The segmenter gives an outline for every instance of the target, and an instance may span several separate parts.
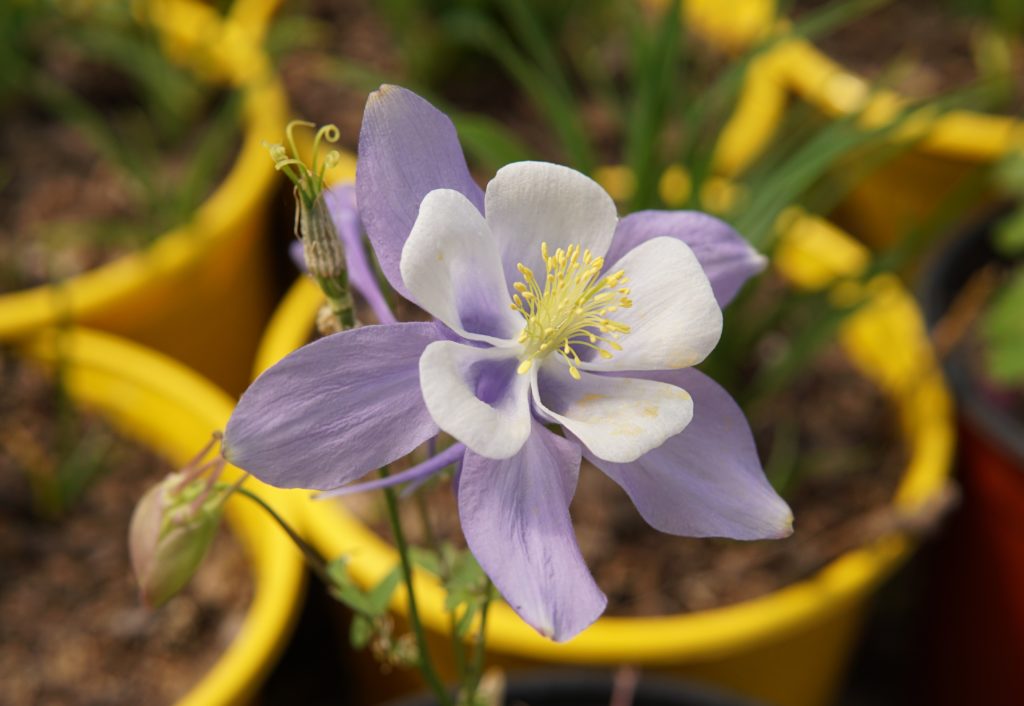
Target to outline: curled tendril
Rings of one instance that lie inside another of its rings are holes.
[[[336,151],[332,150],[325,158],[324,164],[318,168],[317,163],[320,153],[321,143],[325,140],[329,143],[336,143],[340,138],[340,130],[333,124],[329,124],[323,126],[316,131],[314,138],[311,171],[322,187],[324,173],[326,169],[334,166],[341,157],[337,157],[333,160],[334,164],[327,164],[331,159],[331,154],[337,155]]]
[[[331,149],[320,163],[321,143],[336,143],[340,138],[340,130],[333,124],[325,125],[316,130],[314,137],[311,163],[307,164],[301,160],[294,134],[295,127],[316,128],[315,124],[307,121],[295,120],[287,124],[285,131],[286,142],[291,151],[291,156],[284,144],[263,141],[263,145],[268,151],[276,169],[287,176],[307,203],[313,203],[325,187],[324,175],[326,170],[335,167],[340,161],[340,152]]]

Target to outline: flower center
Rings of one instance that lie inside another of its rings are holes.
[[[617,310],[632,307],[624,270],[604,276],[600,275],[605,259],[593,256],[589,250],[581,251],[581,245],[571,245],[565,250],[560,248],[550,255],[547,243],[541,243],[541,253],[545,262],[546,278],[542,289],[531,269],[520,263],[516,266],[524,279],[514,284],[515,294],[510,308],[524,315],[525,325],[517,340],[524,346],[517,372],[523,374],[530,370],[535,359],[541,359],[555,350],[568,362],[570,375],[575,379],[580,380],[578,366],[582,362],[576,350],[581,347],[591,348],[603,358],[612,358],[612,350],[623,350],[617,340],[631,328],[627,325],[608,318]]]

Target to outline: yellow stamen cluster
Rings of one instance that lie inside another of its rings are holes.
[[[530,370],[535,360],[555,350],[568,362],[570,375],[575,379],[580,380],[579,367],[581,360],[576,349],[582,346],[593,349],[603,358],[612,358],[611,350],[622,351],[618,339],[630,330],[628,325],[609,319],[610,314],[632,306],[624,270],[601,276],[604,260],[575,244],[550,254],[547,243],[541,243],[541,251],[547,273],[542,289],[531,269],[520,263],[517,267],[524,280],[514,284],[515,293],[511,308],[523,315],[526,323],[517,340],[525,346],[517,372],[523,374]]]

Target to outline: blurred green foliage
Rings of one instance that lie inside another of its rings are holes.
[[[996,181],[1003,193],[1016,201],[1016,208],[1000,221],[995,232],[994,245],[998,253],[1012,263],[1006,278],[983,313],[980,329],[983,342],[987,374],[996,382],[1010,386],[1024,385],[1024,263],[1024,201],[1024,156],[1018,153],[1010,156],[1000,164],[996,174]]]

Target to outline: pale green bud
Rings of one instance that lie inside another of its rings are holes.
[[[134,510],[129,529],[129,549],[132,566],[144,603],[151,607],[159,607],[179,592],[191,579],[209,548],[221,521],[224,502],[235,488],[216,485],[216,477],[224,462],[217,460],[205,466],[197,466],[169,475],[146,492]],[[213,473],[203,476],[202,472],[211,469]]]

